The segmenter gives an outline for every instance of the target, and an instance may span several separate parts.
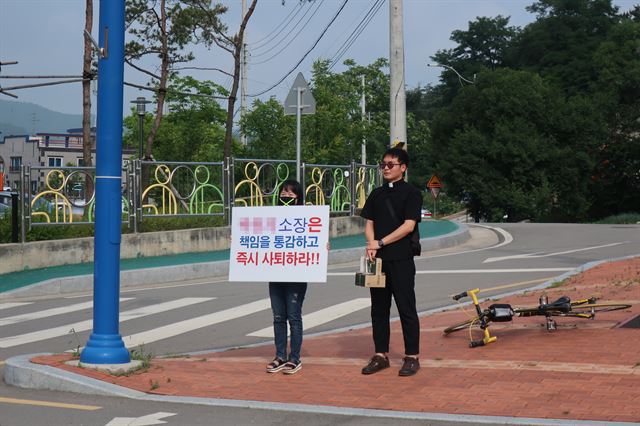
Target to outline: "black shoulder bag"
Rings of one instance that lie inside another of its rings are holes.
[[[416,221],[415,227],[410,236],[410,242],[411,252],[413,256],[420,256],[422,251],[420,240],[419,227],[419,223]],[[399,224],[398,226],[402,225],[403,222],[400,222],[393,207],[389,198],[385,198],[385,203],[393,220]]]

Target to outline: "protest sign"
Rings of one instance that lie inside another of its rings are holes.
[[[294,282],[326,282],[328,254],[327,246],[329,231],[329,206],[276,206],[272,207],[234,207],[232,213],[231,246],[229,270],[229,281]]]

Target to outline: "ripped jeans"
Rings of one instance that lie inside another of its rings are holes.
[[[276,357],[284,360],[299,361],[303,334],[302,315],[302,306],[305,296],[307,288],[307,283],[273,283],[269,282],[269,293],[273,315],[274,337],[276,349]],[[291,336],[290,341],[290,351],[288,359],[287,357],[287,319],[289,323]]]

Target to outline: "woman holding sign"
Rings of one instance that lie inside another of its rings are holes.
[[[302,306],[307,288],[307,282],[269,282],[269,293],[273,315],[274,337],[276,352],[274,360],[267,365],[266,370],[269,374],[281,371],[285,374],[294,374],[300,370],[302,366],[300,354],[303,335],[302,314]],[[294,180],[286,180],[282,185],[277,205],[286,206],[303,205],[303,192],[301,184]],[[290,341],[290,351],[287,359],[287,320],[289,324],[291,334]]]

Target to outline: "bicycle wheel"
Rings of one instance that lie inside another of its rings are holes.
[[[592,304],[584,304],[580,305],[572,306],[571,311],[565,316],[570,316],[573,314],[577,316],[592,315],[596,313],[608,312],[620,310],[627,309],[632,306],[628,304],[610,303],[594,303]]]
[[[480,322],[479,317],[476,316],[475,318],[472,318],[465,321],[449,327],[445,328],[443,332],[446,335],[460,330],[467,329],[471,327],[478,327]]]

